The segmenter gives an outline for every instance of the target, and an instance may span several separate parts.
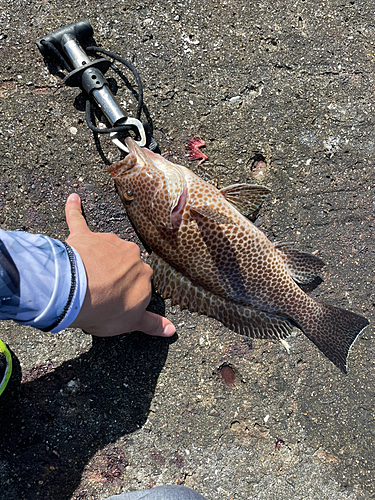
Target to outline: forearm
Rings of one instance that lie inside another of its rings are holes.
[[[55,333],[67,327],[74,321],[82,306],[85,297],[87,285],[85,270],[81,258],[75,249],[57,240],[41,235],[37,235],[16,231],[7,232],[0,229],[0,319],[12,319],[17,322]]]

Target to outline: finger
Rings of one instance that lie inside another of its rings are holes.
[[[154,313],[146,311],[143,316],[139,324],[137,324],[137,330],[141,331],[149,335],[153,336],[168,337],[172,336],[175,332],[175,328],[173,324],[167,319]]]
[[[74,234],[87,232],[91,232],[88,227],[85,220],[82,215],[81,205],[81,201],[79,197],[75,192],[68,197],[65,208],[66,219],[68,227],[70,232],[70,237]]]

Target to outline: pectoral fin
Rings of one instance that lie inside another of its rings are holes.
[[[276,243],[275,248],[279,251],[279,255],[286,265],[291,276],[295,281],[301,284],[309,283],[318,276],[321,269],[325,265],[323,261],[315,255],[297,250],[293,247],[293,243]]]
[[[264,186],[241,184],[235,184],[226,187],[220,190],[221,194],[226,198],[226,200],[233,204],[237,210],[246,216],[251,215],[256,210],[257,210],[270,193],[270,189]]]
[[[207,205],[196,206],[195,205],[189,208],[193,216],[197,215],[214,221],[219,224],[237,224],[230,218],[211,207]]]

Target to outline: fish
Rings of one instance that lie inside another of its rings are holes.
[[[122,160],[108,167],[129,218],[141,240],[151,252],[150,261],[155,289],[165,298],[171,298],[171,304],[215,318],[234,332],[254,338],[286,339],[297,326],[342,372],[347,373],[347,360],[352,345],[368,324],[367,319],[360,315],[334,306],[318,302],[306,294],[300,286],[315,279],[324,265],[321,259],[315,255],[296,249],[292,243],[273,243],[249,218],[269,195],[270,191],[265,185],[235,184],[219,189],[199,177],[186,167],[171,162],[159,154],[138,146],[130,136],[124,139],[130,153]]]

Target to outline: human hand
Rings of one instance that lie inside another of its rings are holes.
[[[111,233],[94,233],[90,231],[82,215],[80,199],[77,194],[71,194],[68,199],[65,208],[66,218],[70,234],[66,241],[70,245],[76,249],[82,260],[87,274],[87,289],[85,299],[80,312],[70,327],[80,328],[93,335],[102,336],[111,336],[134,331],[141,331],[150,335],[168,337],[173,335],[175,331],[173,324],[165,318],[145,310],[151,300],[151,287],[152,269],[140,259],[140,248],[134,243],[125,241]]]

